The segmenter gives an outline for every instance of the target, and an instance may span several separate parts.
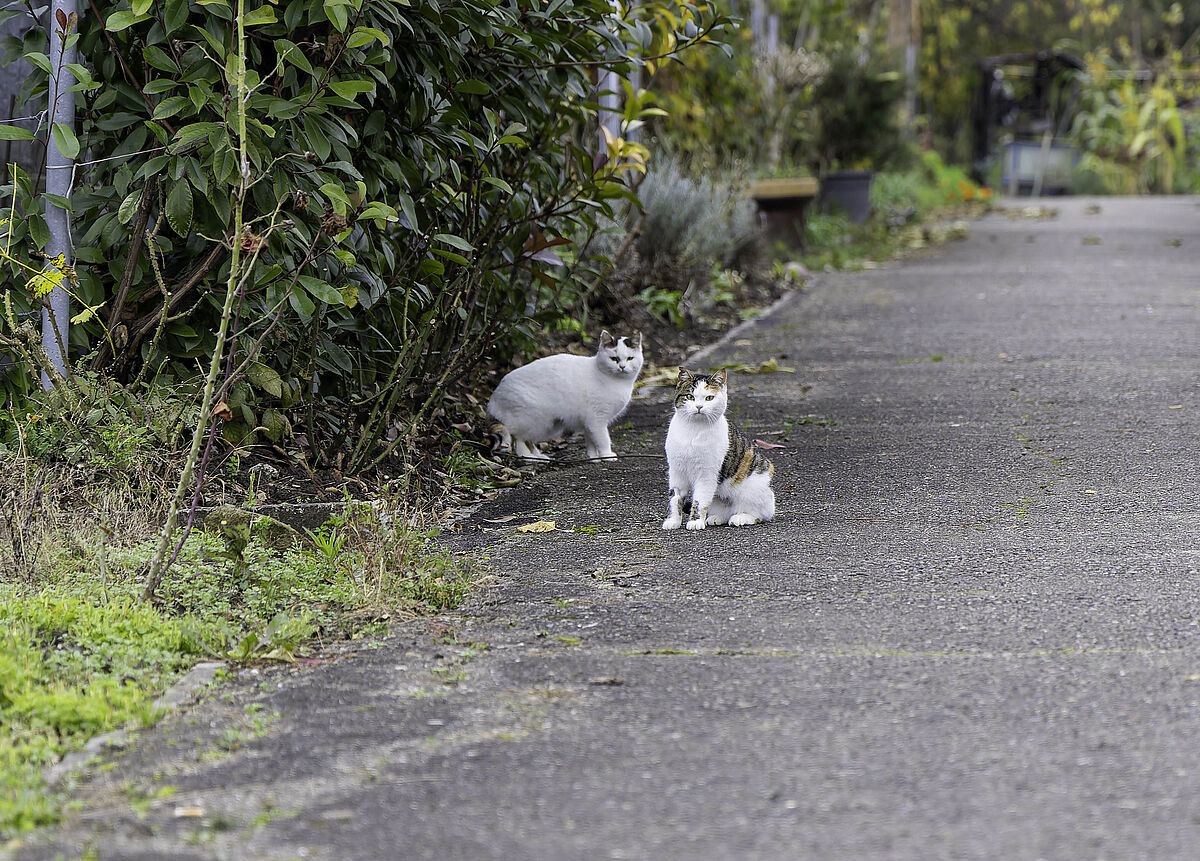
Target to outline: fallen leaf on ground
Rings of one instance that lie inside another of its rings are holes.
[[[512,514],[492,519],[483,519],[484,522],[489,523],[497,524],[509,522],[515,519],[522,517],[524,515]]]
[[[752,365],[744,363],[729,363],[721,366],[721,368],[749,374],[762,374],[778,372],[794,373],[796,372],[794,368],[780,366],[778,359],[772,358],[762,362],[757,365]]]
[[[177,806],[174,810],[174,818],[202,818],[205,814],[205,808],[198,806]]]
[[[769,449],[788,448],[783,444],[769,442],[756,438],[752,442],[758,447],[764,449]]]
[[[532,523],[517,527],[516,531],[524,533],[543,533],[553,531],[557,528],[555,521],[538,521]]]

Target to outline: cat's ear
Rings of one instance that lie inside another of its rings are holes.
[[[635,349],[639,350],[642,349],[643,339],[643,335],[641,331],[636,332],[636,340]]]
[[[710,382],[714,384],[719,388],[723,388],[727,386],[728,377],[726,369],[721,369],[714,373],[710,377]]]
[[[616,343],[611,334],[606,330],[602,330],[599,341],[599,345],[601,349],[609,349],[607,348],[615,347]]]
[[[694,380],[694,374],[685,368],[680,368],[678,375],[678,383],[681,384],[690,382]]]

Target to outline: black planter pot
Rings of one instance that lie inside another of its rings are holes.
[[[819,199],[821,213],[828,213],[835,210],[843,211],[852,223],[862,223],[870,214],[870,190],[874,175],[873,171],[835,171],[827,173],[821,178]]]

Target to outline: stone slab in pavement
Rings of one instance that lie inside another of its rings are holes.
[[[100,859],[887,859],[1192,859],[1200,842],[1200,398],[1200,199],[1057,199],[1052,220],[997,211],[972,225],[970,239],[881,269],[825,276],[705,355],[705,363],[755,366],[773,357],[789,372],[732,375],[732,415],[752,436],[777,443],[778,521],[761,527],[662,533],[666,491],[661,451],[670,393],[650,390],[615,437],[621,463],[554,466],[474,512],[449,544],[487,559],[495,575],[458,615],[402,626],[385,643],[310,669],[249,673],[146,734],[79,784],[84,810],[14,852],[23,861],[75,856],[92,846]],[[523,535],[516,524],[553,518],[556,532]]]

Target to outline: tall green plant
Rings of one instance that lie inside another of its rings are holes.
[[[1162,74],[1146,86],[1129,75],[1113,76],[1101,67],[1098,73],[1081,73],[1082,104],[1073,129],[1074,138],[1082,150],[1080,169],[1097,174],[1111,192],[1128,194],[1176,191],[1176,179],[1185,158],[1186,135],[1171,77]]]

